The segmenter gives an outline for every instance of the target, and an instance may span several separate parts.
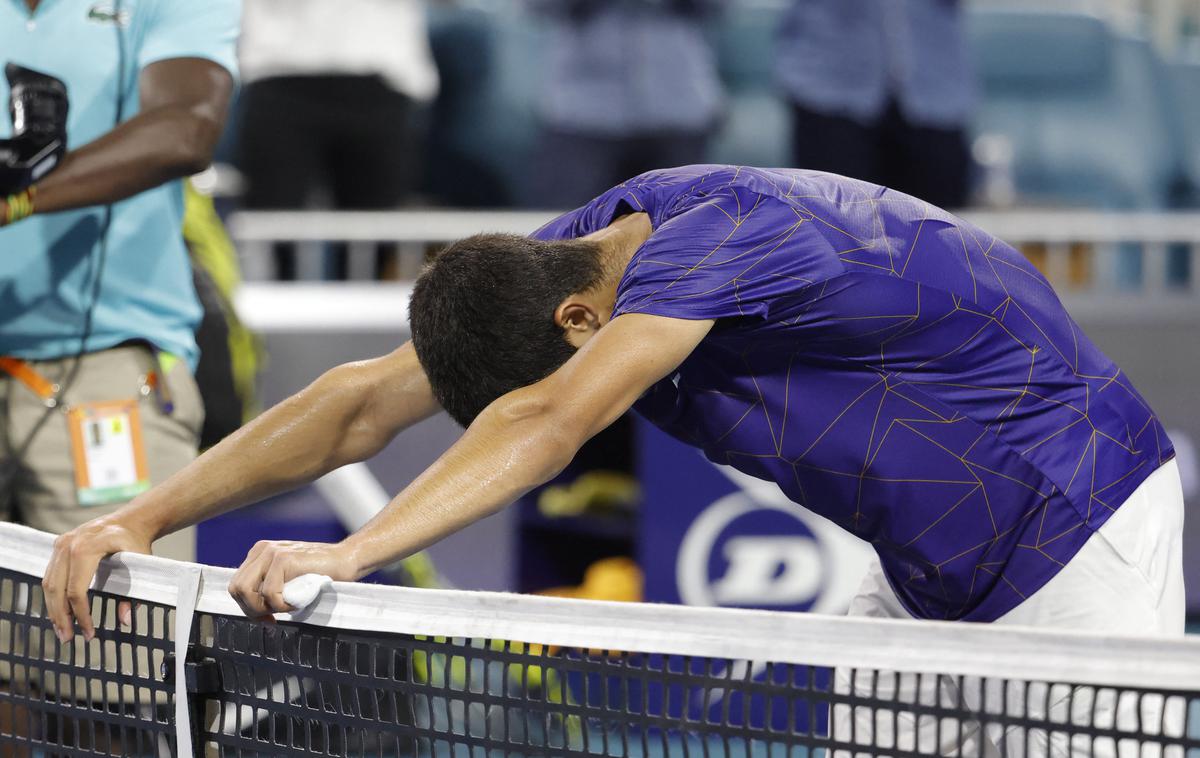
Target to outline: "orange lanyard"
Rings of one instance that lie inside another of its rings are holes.
[[[58,405],[57,395],[60,390],[60,386],[44,377],[25,361],[10,357],[0,357],[0,370],[8,374],[21,383],[40,398],[47,407],[53,408]]]
[[[7,373],[22,384],[41,399],[46,407],[55,408],[59,405],[58,397],[61,387],[40,374],[26,361],[10,357],[0,356],[0,372]],[[171,414],[174,406],[166,385],[160,379],[158,371],[150,371],[143,379],[143,394],[155,393],[165,413]]]

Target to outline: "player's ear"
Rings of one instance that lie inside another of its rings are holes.
[[[586,339],[590,334],[599,329],[602,324],[597,311],[593,305],[584,298],[574,295],[566,298],[556,309],[554,315],[555,323],[563,329],[566,334],[568,340],[574,343],[576,339]]]

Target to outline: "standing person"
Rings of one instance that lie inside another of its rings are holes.
[[[576,205],[629,176],[655,168],[702,162],[721,107],[721,89],[713,52],[705,34],[705,21],[725,5],[724,0],[530,0],[531,6],[549,25],[551,37],[549,59],[538,111],[541,133],[535,165],[533,204],[550,209]]]
[[[0,3],[0,63],[9,62],[7,83],[0,83],[0,102],[17,104],[14,123],[0,125],[0,138],[8,140],[0,155],[0,303],[0,520],[15,520],[46,531],[65,532],[90,519],[109,514],[195,458],[203,411],[192,373],[199,357],[193,333],[201,313],[182,236],[183,177],[206,168],[223,128],[236,72],[235,48],[240,18],[240,0],[177,2],[166,0],[12,0]],[[31,687],[57,695],[136,704],[134,687],[90,689],[78,679],[63,692],[59,677],[7,665],[0,669],[0,690]],[[156,553],[179,560],[195,559],[194,529],[186,529],[155,542]],[[40,654],[46,650],[13,629],[0,629],[0,653]],[[27,727],[18,699],[0,698],[0,731],[11,735]],[[117,744],[103,724],[58,724],[76,730],[81,744]],[[57,164],[24,161],[41,139],[68,148]],[[120,664],[133,671],[133,659],[123,651]],[[15,600],[6,588],[0,608]]]
[[[424,5],[420,0],[246,0],[242,62],[245,86],[237,162],[246,179],[245,207],[249,209],[299,209],[327,199],[335,209],[372,210],[396,208],[410,198],[419,175],[420,136],[416,118],[418,107],[432,99],[438,90],[438,76],[430,48]],[[281,278],[295,278],[294,254],[290,246],[276,246],[276,257]],[[330,272],[337,278],[345,278],[345,252],[339,250]],[[380,269],[391,266],[387,249],[378,254]]]
[[[966,130],[976,101],[976,84],[967,54],[962,8],[959,0],[794,0],[779,30],[776,74],[793,112],[793,165],[833,172],[892,187],[942,207],[961,208],[969,200],[971,163]]]
[[[203,412],[192,376],[198,355],[193,333],[201,315],[182,235],[183,193],[181,178],[206,168],[224,126],[236,70],[235,50],[240,14],[240,0],[182,3],[153,0],[104,2],[19,0],[0,4],[0,57],[65,82],[69,111],[65,127],[70,149],[56,169],[28,187],[0,193],[0,518],[60,533],[114,509],[194,459]],[[159,552],[184,561],[194,557],[194,534],[187,530],[158,544]],[[0,96],[7,103],[10,87],[0,83]]]

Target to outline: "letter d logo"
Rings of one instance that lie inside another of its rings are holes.
[[[753,607],[780,610],[843,613],[859,585],[873,554],[871,548],[822,518],[791,501],[772,483],[762,482],[725,467],[717,467],[743,489],[710,503],[688,526],[676,558],[676,581],[680,599],[688,605]]]

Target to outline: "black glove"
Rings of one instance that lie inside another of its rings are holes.
[[[0,197],[20,192],[36,182],[57,167],[66,151],[68,104],[66,83],[56,78],[9,62],[5,67],[5,74],[10,87],[9,113],[13,123],[13,138],[0,141]]]

